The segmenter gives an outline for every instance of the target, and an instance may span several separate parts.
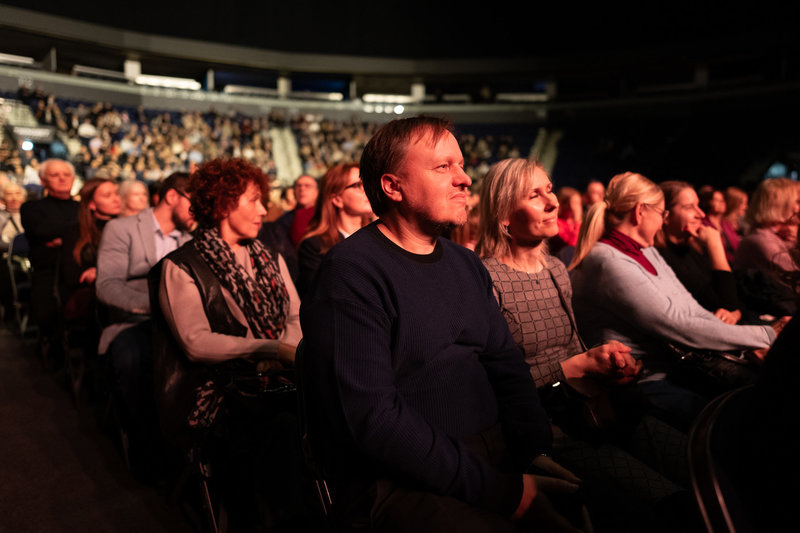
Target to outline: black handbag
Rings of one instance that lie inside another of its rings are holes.
[[[671,378],[676,382],[705,395],[716,395],[754,383],[757,377],[758,367],[747,357],[746,352],[736,353],[692,348],[676,343],[667,343],[676,361],[677,367]]]

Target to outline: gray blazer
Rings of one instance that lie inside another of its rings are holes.
[[[155,241],[155,223],[151,207],[135,215],[124,217],[109,221],[103,229],[98,251],[96,290],[99,301],[107,305],[135,314],[148,315],[150,310],[147,275],[150,270],[161,258],[157,257]],[[123,328],[111,326],[102,334],[100,354],[108,344]],[[179,246],[191,239],[191,235],[184,231],[179,239]]]

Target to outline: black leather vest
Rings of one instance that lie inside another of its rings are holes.
[[[192,277],[200,293],[208,321],[213,332],[227,335],[245,337],[248,329],[236,320],[233,316],[225,301],[221,286],[217,278],[195,247],[191,241],[169,254],[165,259],[170,260]]]

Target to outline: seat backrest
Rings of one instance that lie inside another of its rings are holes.
[[[25,256],[26,258],[29,254],[30,248],[28,239],[24,232],[21,232],[14,236],[9,246],[9,255]]]
[[[201,436],[189,430],[186,417],[191,407],[194,396],[192,391],[196,384],[192,378],[194,364],[187,359],[169,327],[160,306],[159,296],[163,259],[148,272],[148,286],[153,329],[153,370],[155,401],[161,430],[168,441],[173,445],[185,451],[193,447]]]
[[[753,484],[749,470],[759,461],[749,443],[749,433],[756,415],[752,400],[754,392],[752,384],[721,394],[709,403],[695,421],[689,435],[689,461],[692,484],[699,507],[709,533],[727,532],[744,533],[754,531]]]
[[[298,414],[298,425],[300,433],[300,440],[305,462],[316,488],[322,512],[328,520],[330,526],[334,526],[333,513],[333,500],[326,479],[322,457],[321,442],[317,434],[318,428],[316,421],[316,410],[312,407],[314,399],[308,386],[305,364],[305,346],[302,338],[297,347],[295,357],[295,380],[297,392]]]

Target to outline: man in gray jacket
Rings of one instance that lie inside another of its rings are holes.
[[[111,359],[118,390],[128,422],[131,439],[145,438],[142,433],[149,417],[144,413],[152,407],[149,401],[152,384],[152,334],[147,279],[148,272],[163,257],[191,239],[189,231],[194,223],[189,209],[190,203],[187,193],[188,177],[187,173],[174,173],[161,183],[159,203],[153,208],[146,209],[135,215],[112,220],[104,228],[99,247],[96,288],[98,300],[106,307],[108,323],[102,332],[97,353],[107,353]]]

